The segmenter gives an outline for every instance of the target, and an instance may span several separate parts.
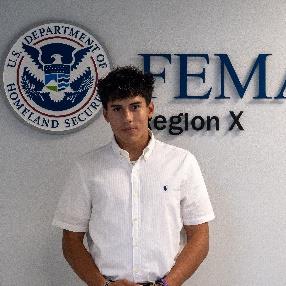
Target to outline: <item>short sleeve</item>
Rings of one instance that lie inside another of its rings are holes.
[[[66,179],[64,186],[63,191],[59,200],[52,223],[52,225],[68,230],[76,232],[87,232],[91,211],[91,201],[89,192],[87,188],[83,170],[81,166],[76,162],[75,165],[71,170],[69,175]]]
[[[183,223],[185,225],[195,225],[207,222],[213,220],[215,217],[211,203],[209,197],[205,183],[198,163],[196,159],[192,154],[188,152],[185,159],[185,179],[181,187],[181,211]]]

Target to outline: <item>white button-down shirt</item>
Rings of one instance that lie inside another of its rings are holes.
[[[90,252],[101,273],[111,279],[126,279],[136,282],[153,281],[167,274],[175,263],[175,259],[182,247],[182,225],[195,225],[210,221],[215,217],[200,169],[194,156],[186,150],[167,144],[155,139],[151,132],[151,138],[141,157],[133,165],[130,161],[128,152],[120,148],[114,139],[111,143],[84,155],[76,162],[66,183],[55,214],[53,225],[75,232],[86,232]]]

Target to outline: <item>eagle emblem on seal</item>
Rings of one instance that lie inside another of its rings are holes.
[[[77,49],[70,45],[61,43],[49,43],[39,48],[23,43],[22,46],[24,51],[30,58],[38,71],[37,75],[34,74],[29,67],[24,67],[21,79],[21,86],[28,97],[38,105],[45,109],[56,111],[61,111],[69,109],[75,106],[82,101],[92,87],[95,79],[91,72],[91,68],[88,66],[80,69],[80,74],[78,68],[90,51],[92,47],[86,47]],[[42,73],[42,78],[37,77]]]

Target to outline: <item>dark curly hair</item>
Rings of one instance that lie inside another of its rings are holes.
[[[133,66],[126,66],[124,67],[118,67],[112,71],[104,78],[98,81],[97,91],[101,101],[104,109],[107,109],[108,102],[118,99],[123,99],[138,96],[145,98],[146,103],[148,106],[151,101],[153,91],[154,87],[154,76],[151,74],[143,74],[143,72],[137,68]]]

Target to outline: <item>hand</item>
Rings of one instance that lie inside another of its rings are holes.
[[[112,286],[139,286],[139,284],[137,284],[134,282],[130,281],[126,279],[120,279],[122,280],[117,280],[111,283],[110,286],[111,286],[112,283]]]

